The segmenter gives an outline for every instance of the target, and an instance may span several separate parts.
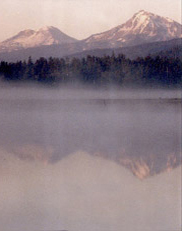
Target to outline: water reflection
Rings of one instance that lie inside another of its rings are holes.
[[[181,221],[180,211],[181,185],[181,131],[181,103],[178,92],[156,92],[148,94],[143,92],[123,92],[113,91],[109,92],[65,90],[10,88],[0,92],[0,178],[0,216],[2,231],[21,230],[70,230],[81,231],[88,230],[103,231],[107,230],[114,231],[121,230],[134,231],[175,230],[180,229]],[[155,175],[142,181],[136,178],[149,176],[144,174]],[[165,171],[171,169],[170,173]],[[131,175],[136,172],[135,176]]]

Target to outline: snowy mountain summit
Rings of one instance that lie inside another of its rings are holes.
[[[37,31],[31,30],[25,30],[20,32],[16,35],[15,36],[0,43],[0,52],[5,52],[14,50],[18,50],[24,48],[36,47],[44,45],[63,44],[76,42],[77,40],[65,34],[58,29],[54,27],[50,26],[51,27],[45,26],[47,27],[42,28]]]
[[[108,31],[90,36],[89,38],[85,40],[86,46],[105,47],[107,44],[107,47],[119,47],[137,45],[144,43],[169,40],[181,37],[182,25],[168,18],[163,17],[141,10],[125,23],[118,26]]]

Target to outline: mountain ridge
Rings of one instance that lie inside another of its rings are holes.
[[[132,46],[126,47],[99,49],[86,50],[81,52],[72,54],[67,57],[72,57],[83,58],[87,56],[88,55],[100,57],[107,55],[111,56],[114,52],[115,55],[122,54],[126,56],[127,58],[131,59],[135,59],[138,57],[145,57],[149,55],[156,56],[164,56],[164,53],[171,51],[171,49],[176,49],[174,55],[179,58],[182,58],[182,38],[176,38],[178,39],[174,39],[166,41],[161,41],[155,42]]]
[[[47,58],[52,57],[58,58],[67,57],[71,58],[73,57],[82,58],[88,55],[101,57],[105,55],[112,55],[113,51],[116,55],[120,54],[124,54],[127,58],[134,59],[138,57],[145,57],[149,55],[155,56],[160,55],[164,56],[166,52],[168,53],[172,50],[176,48],[175,57],[182,58],[182,39],[174,39],[172,40],[159,42],[147,43],[139,45],[119,48],[112,48],[94,49],[82,51],[81,43],[77,42],[77,46],[75,48],[75,44],[54,45],[44,46],[35,47],[8,52],[0,53],[0,61],[15,62],[19,60],[27,60],[31,56],[33,60],[39,59],[41,57]]]
[[[33,54],[36,58],[43,57],[51,57],[49,56],[61,57],[74,54],[92,50],[97,49],[116,49],[128,47],[132,47],[145,44],[164,41],[168,41],[174,39],[181,38],[182,25],[178,23],[171,19],[159,16],[149,12],[143,10],[138,12],[134,16],[124,23],[117,26],[107,31],[89,36],[88,38],[81,40],[77,40],[65,34],[58,29],[52,26],[47,26],[36,31],[28,29],[28,30],[21,31],[16,35],[0,43],[0,59],[3,60],[3,56],[5,60],[10,60],[15,56],[17,61],[18,60],[26,59]]]

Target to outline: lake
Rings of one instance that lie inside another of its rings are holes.
[[[0,181],[0,218],[2,231],[20,230],[29,231],[35,230],[114,231],[122,230],[133,231],[144,231],[180,230],[181,226],[181,114],[181,92],[177,90],[107,89],[98,90],[77,88],[49,88],[30,86],[14,86],[1,86],[0,95],[0,170],[1,174]]]

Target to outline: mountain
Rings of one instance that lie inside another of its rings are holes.
[[[181,37],[182,25],[168,18],[162,17],[142,10],[137,13],[130,19],[125,23],[105,32],[93,35],[88,38],[84,40],[84,49],[97,48],[108,48],[123,47],[137,45],[145,43],[170,40],[172,39]]]
[[[166,18],[141,10],[125,23],[118,26],[108,31],[101,33],[92,35],[85,39],[79,41],[65,34],[55,27],[46,27],[37,31],[31,30],[26,30],[19,33],[15,36],[0,43],[0,60],[11,61],[22,60],[27,59],[30,55],[34,59],[41,57],[49,58],[50,56],[55,57],[61,57],[80,54],[90,54],[94,53],[99,54],[112,53],[113,49],[117,53],[121,53],[126,54],[129,58],[133,58],[150,54],[160,52],[164,49],[166,51],[166,46],[171,49],[175,42],[170,42],[169,40],[174,41],[178,38],[177,45],[181,47],[181,37],[182,25],[168,18]],[[169,44],[165,42],[169,41]],[[181,51],[177,53],[181,54]]]
[[[6,40],[1,43],[0,44],[0,52],[10,52],[16,50],[24,49],[33,47],[37,47],[45,45],[61,44],[65,44],[77,42],[77,40],[65,34],[58,29],[54,27],[50,26],[51,27],[44,27],[37,31],[31,30],[25,30],[20,32],[16,35],[13,37]]]

